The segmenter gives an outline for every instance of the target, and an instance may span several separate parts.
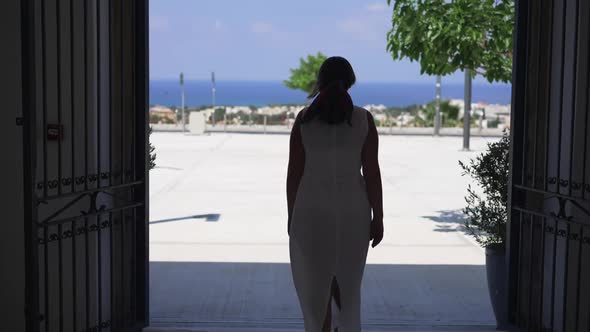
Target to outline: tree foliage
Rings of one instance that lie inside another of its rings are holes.
[[[388,42],[387,49],[395,60],[406,58],[412,61],[418,61],[421,66],[421,73],[431,75],[447,75],[459,70],[470,69],[474,75],[480,74],[490,82],[498,81],[505,82],[511,81],[514,19],[514,0],[394,0],[392,26],[387,35]],[[390,5],[392,0],[387,0]]]
[[[455,105],[451,105],[450,100],[442,100],[440,104],[441,117],[443,127],[456,127],[459,123],[459,107]],[[434,127],[435,122],[436,106],[436,102],[431,102],[426,104],[423,110],[423,117],[425,121],[425,127]]]
[[[465,227],[475,238],[478,243],[484,247],[495,246],[504,246],[506,242],[506,227],[508,215],[507,211],[509,170],[509,152],[510,140],[508,132],[505,132],[501,140],[493,143],[489,143],[486,151],[466,164],[459,162],[460,166],[463,170],[463,176],[468,175],[476,181],[482,193],[476,191],[470,184],[465,198],[467,205],[462,211],[466,216]]]
[[[215,119],[215,121],[220,121],[224,119],[226,112],[225,108],[216,108],[214,111],[213,115],[213,119]]]
[[[317,55],[308,55],[306,59],[300,57],[300,64],[298,68],[290,69],[291,73],[290,79],[283,82],[288,88],[301,90],[307,93],[311,93],[314,87],[320,67],[327,58],[328,57],[318,51]]]

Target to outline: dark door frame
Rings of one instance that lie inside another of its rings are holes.
[[[142,188],[136,191],[135,201],[142,200],[144,204],[137,218],[143,220],[143,227],[138,227],[137,243],[142,245],[138,247],[138,256],[136,270],[137,275],[144,277],[138,279],[137,289],[144,290],[138,294],[138,305],[140,309],[137,317],[146,327],[149,323],[149,171],[150,167],[149,134],[149,117],[148,113],[149,105],[149,0],[135,0],[134,16],[135,20],[135,84],[135,111],[136,123],[142,125],[137,127],[135,142],[142,142],[135,145],[137,159],[136,163],[138,174],[144,174]]]
[[[525,118],[523,110],[525,106],[527,56],[528,42],[527,38],[528,8],[528,0],[516,0],[515,19],[512,84],[511,119],[510,135],[511,139],[509,156],[510,164],[508,203],[508,215],[506,253],[506,269],[507,273],[506,284],[506,289],[508,297],[507,309],[510,327],[510,331],[518,331],[511,315],[517,308],[518,264],[520,263],[518,258],[519,238],[519,215],[512,208],[513,202],[522,202],[522,193],[517,191],[513,190],[514,183],[522,183],[523,176],[522,171],[521,158],[514,158],[523,154],[523,135],[520,133],[523,129]]]
[[[586,0],[540,1],[518,0],[516,4],[512,98],[510,173],[507,240],[507,308],[510,327],[513,331],[533,330],[582,331],[590,328],[590,301],[588,297],[590,265],[590,185],[589,180],[590,168],[587,162],[590,156],[590,59],[590,25],[587,20],[590,5]]]
[[[133,190],[131,199],[136,202],[140,202],[135,209],[137,224],[134,267],[132,269],[136,277],[137,296],[134,300],[137,309],[132,326],[123,330],[140,331],[149,324],[149,148],[148,140],[149,130],[148,120],[149,96],[149,0],[129,0],[132,20],[131,31],[131,40],[122,41],[132,44],[131,59],[127,60],[135,66],[130,80],[133,87],[132,103],[134,108],[132,119],[135,123],[134,145],[135,159],[133,163],[137,177]],[[26,286],[24,290],[25,304],[26,331],[35,332],[40,330],[40,322],[46,318],[40,313],[40,295],[39,244],[37,208],[39,203],[35,189],[36,145],[39,135],[36,123],[38,70],[36,66],[37,53],[36,44],[40,23],[35,20],[42,0],[20,0],[20,6],[22,63],[21,67],[22,79],[22,118],[17,118],[17,125],[23,126],[23,159],[24,213],[23,224],[25,235],[25,282]],[[111,35],[116,32],[109,30]]]

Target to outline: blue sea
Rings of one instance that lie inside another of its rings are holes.
[[[300,91],[292,90],[284,86],[282,82],[272,81],[218,81],[216,88],[216,105],[236,106],[240,105],[247,106],[252,105],[257,107],[274,104],[306,104],[306,94]],[[426,103],[434,99],[435,93],[435,84],[413,83],[366,83],[360,82],[351,88],[350,92],[356,105],[378,104],[401,107],[416,104]],[[177,106],[181,104],[181,89],[177,80],[151,80],[150,85],[150,104],[155,105]],[[484,102],[494,104],[510,104],[511,94],[511,86],[507,84],[473,84],[472,102]],[[185,81],[186,106],[193,106],[212,105],[211,81]],[[442,99],[462,99],[464,91],[462,84],[446,84],[442,81]]]

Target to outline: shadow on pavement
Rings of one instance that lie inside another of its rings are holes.
[[[246,326],[263,328],[301,326],[301,315],[292,281],[290,266],[286,263],[181,262],[150,262],[150,314],[153,324],[183,327],[202,324]],[[363,282],[362,299],[363,320],[366,327],[376,326],[391,327],[456,327],[460,330],[489,330],[495,323],[486,285],[485,266],[475,265],[367,265]]]
[[[158,169],[176,170],[179,171],[184,170],[181,168],[169,166],[161,166],[157,165],[153,168]]]
[[[157,220],[148,222],[151,224],[155,224],[186,220],[195,219],[199,219],[203,218],[208,222],[216,222],[220,219],[220,214],[204,214],[200,215],[194,215],[182,217],[173,218]]]
[[[437,229],[434,231],[441,232],[455,232],[460,231],[469,234],[465,226],[464,227],[465,216],[461,210],[444,210],[442,211],[436,211],[440,214],[437,216],[422,216],[422,217],[436,222]]]

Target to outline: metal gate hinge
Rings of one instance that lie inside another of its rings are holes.
[[[17,117],[16,120],[16,125],[19,126],[23,126],[24,122],[23,117]]]

